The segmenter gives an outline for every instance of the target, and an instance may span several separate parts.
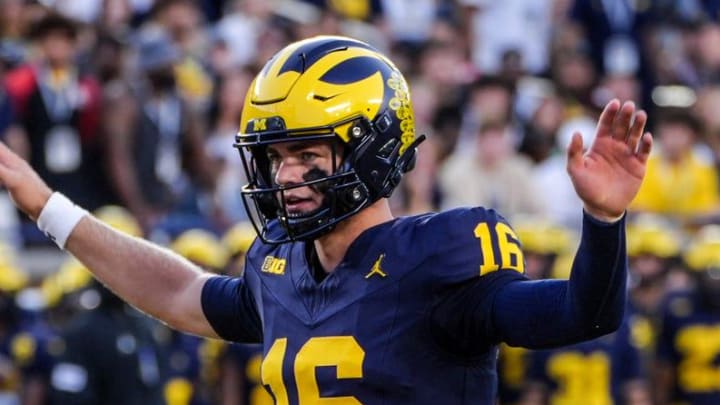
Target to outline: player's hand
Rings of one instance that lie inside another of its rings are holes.
[[[597,127],[595,138],[587,152],[583,152],[582,138],[578,132],[574,134],[568,150],[568,158],[567,169],[577,194],[583,201],[586,212],[600,220],[611,221],[619,218],[638,192],[646,171],[646,164],[652,145],[652,135],[643,131],[647,120],[647,115],[643,110],[637,111],[634,102],[626,102],[621,106],[617,99],[613,99],[605,107],[601,114]]]
[[[0,184],[8,190],[13,201],[19,209],[29,216],[32,220],[36,220],[44,206],[52,194],[52,190],[48,186],[30,166],[27,162],[10,150],[4,143],[0,142]]]

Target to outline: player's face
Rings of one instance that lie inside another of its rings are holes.
[[[286,187],[326,177],[334,172],[338,162],[333,162],[334,157],[336,161],[340,158],[334,155],[332,144],[328,141],[305,141],[301,142],[290,142],[274,144],[267,148],[267,154],[270,164],[270,170],[275,183],[280,186]],[[279,197],[283,199],[287,211],[290,216],[307,214],[321,207],[323,198],[322,183],[315,186],[308,186],[292,188],[283,191]]]

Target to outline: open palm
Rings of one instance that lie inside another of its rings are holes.
[[[568,150],[568,160],[567,169],[577,194],[584,203],[585,210],[594,217],[603,220],[612,220],[620,217],[638,192],[645,174],[646,164],[652,145],[652,136],[643,130],[647,121],[647,115],[643,110],[637,111],[633,102],[625,102],[622,106],[618,100],[614,99],[607,104],[601,114],[597,127],[595,138],[587,152],[583,151],[582,139],[579,133],[574,134]]]

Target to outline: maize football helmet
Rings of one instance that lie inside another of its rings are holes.
[[[239,149],[248,181],[242,192],[245,206],[260,238],[267,243],[280,243],[296,240],[312,240],[330,231],[339,222],[353,215],[381,198],[389,197],[405,173],[414,167],[416,147],[425,137],[415,137],[413,112],[407,83],[396,67],[384,56],[368,44],[349,38],[333,36],[319,36],[294,43],[281,50],[269,60],[252,83],[246,97],[235,146]],[[333,172],[295,184],[281,185],[274,182],[267,153],[268,146],[282,142],[312,141],[329,140],[333,146],[333,158],[339,158]],[[284,203],[283,192],[299,187],[311,187],[323,193],[323,206],[308,213],[290,215]]]

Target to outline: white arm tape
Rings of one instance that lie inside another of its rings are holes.
[[[69,235],[82,218],[87,214],[86,210],[76,205],[62,194],[58,192],[54,192],[49,199],[43,208],[37,220],[37,227],[52,240],[59,248],[64,249]]]

